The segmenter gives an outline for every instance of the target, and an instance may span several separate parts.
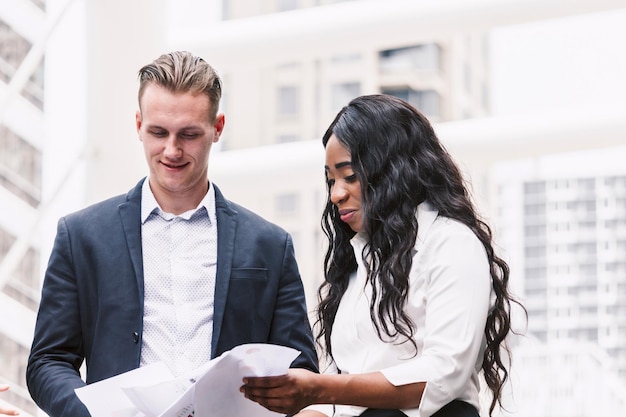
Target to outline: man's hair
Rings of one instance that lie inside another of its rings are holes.
[[[205,93],[209,98],[211,110],[210,119],[214,120],[218,111],[222,90],[222,82],[214,68],[201,58],[185,51],[176,51],[162,55],[151,63],[146,65],[139,70],[138,75],[140,84],[138,94],[139,105],[146,87],[152,83],[174,92]]]

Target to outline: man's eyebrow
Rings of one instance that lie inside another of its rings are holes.
[[[159,123],[148,123],[147,125],[146,123],[146,128],[152,130],[158,130],[169,131],[168,129],[161,124]]]

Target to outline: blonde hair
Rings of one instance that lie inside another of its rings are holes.
[[[138,94],[139,106],[146,87],[152,83],[174,92],[183,92],[202,93],[208,96],[211,107],[210,120],[215,120],[219,107],[222,91],[222,82],[214,68],[201,58],[185,51],[176,51],[162,55],[151,63],[144,66],[139,70],[138,75],[140,84]]]

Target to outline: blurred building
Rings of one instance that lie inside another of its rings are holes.
[[[488,43],[486,33],[480,31],[426,38],[417,30],[405,31],[399,40],[397,34],[373,24],[371,30],[376,37],[376,43],[363,38],[359,42],[329,27],[327,33],[335,35],[330,48],[322,40],[313,48],[304,47],[296,53],[291,53],[289,48],[298,48],[299,38],[294,36],[292,45],[288,46],[292,28],[313,20],[320,14],[336,19],[342,19],[347,15],[358,20],[359,1],[315,0],[290,1],[264,0],[253,2],[242,0],[224,0],[220,11],[221,23],[239,28],[254,37],[254,31],[273,26],[281,39],[275,48],[267,46],[272,40],[259,39],[259,48],[264,48],[261,60],[237,48],[232,50],[232,55],[238,55],[239,64],[231,64],[234,60],[216,56],[210,45],[202,42],[207,36],[196,37],[194,51],[204,57],[219,70],[225,81],[223,106],[229,123],[221,149],[230,150],[267,145],[310,140],[321,136],[336,114],[350,99],[363,94],[386,93],[405,99],[420,109],[434,122],[485,116],[489,109]],[[399,20],[405,17],[399,9],[395,18]],[[323,35],[325,28],[322,24],[317,30]],[[385,26],[393,25],[393,21],[384,21]]]
[[[16,85],[19,81],[18,72],[38,36],[45,19],[45,2],[41,0],[14,0],[0,3],[0,88],[2,100],[0,104],[0,230],[0,258],[2,262],[0,282],[0,383],[11,384],[11,390],[2,394],[2,399],[22,409],[22,415],[35,414],[36,408],[25,388],[25,366],[29,350],[32,326],[24,325],[23,317],[32,317],[37,309],[40,289],[39,248],[36,241],[29,239],[28,233],[34,221],[42,193],[42,145],[44,94],[44,65],[42,60],[21,85]]]
[[[556,341],[546,344],[535,339],[531,335],[515,348],[513,365],[505,399],[506,413],[499,409],[498,416],[559,417],[584,417],[602,415],[621,415],[626,408],[625,384],[614,372],[615,361],[597,344],[573,339]]]
[[[512,280],[522,284],[525,303],[528,313],[528,335],[535,343],[522,345],[515,354],[525,364],[518,371],[522,381],[524,399],[517,404],[528,412],[523,415],[544,416],[584,416],[598,414],[616,415],[626,409],[626,292],[626,170],[623,164],[626,148],[617,147],[609,150],[592,150],[514,161],[498,166],[495,172],[498,193],[500,244],[505,247],[512,260]],[[529,382],[536,378],[549,383],[539,385]],[[581,392],[580,381],[585,381]]]
[[[308,142],[320,137],[338,110],[352,98],[365,93],[389,93],[403,98],[418,107],[434,122],[481,116],[488,114],[488,47],[484,32],[424,39],[422,35],[405,34],[400,42],[377,33],[378,42],[351,42],[349,38],[334,47],[289,54],[282,48],[262,59],[245,60],[245,65],[221,65],[200,48],[196,51],[217,67],[225,81],[224,109],[229,123],[221,150],[255,148],[259,146]],[[56,126],[68,127],[67,111],[59,101],[60,95],[73,97],[74,104],[98,108],[108,101],[108,93],[118,99],[120,95],[103,84],[93,84],[86,96],[62,90],[53,90],[44,122],[44,59],[39,60],[36,70],[27,71],[27,56],[37,42],[48,42],[43,30],[49,22],[43,0],[13,0],[0,4],[0,88],[4,89],[0,131],[0,194],[2,199],[0,222],[1,290],[0,315],[17,319],[0,321],[0,382],[8,382],[13,387],[3,398],[33,414],[35,409],[25,389],[24,372],[39,295],[41,268],[48,256],[49,240],[36,239],[37,226],[42,220],[51,226],[64,211],[46,210],[43,206],[62,184],[63,171],[77,167],[73,178],[80,174],[93,179],[84,194],[72,193],[73,205],[66,212],[89,202],[91,190],[102,190],[97,181],[112,187],[110,179],[90,175],[99,169],[97,164],[81,165],[81,159],[90,151],[106,157],[108,137],[104,132],[100,140],[93,132],[101,119],[94,120],[84,138],[77,129],[82,125],[71,122],[72,130],[63,135]],[[321,147],[316,140],[307,153],[300,148],[294,152],[306,158],[295,169],[309,166],[308,186],[304,187],[300,177],[294,177],[295,183],[273,184],[271,193],[265,188],[228,185],[236,176],[230,175],[227,181],[219,182],[234,199],[264,211],[267,217],[286,227],[293,234],[311,305],[320,277],[321,243],[318,216],[325,195],[320,175],[320,161]],[[52,42],[48,76],[74,83],[83,79],[71,72],[84,70],[95,76],[102,72],[107,51],[99,34],[104,26],[84,24],[91,19],[105,21],[114,8],[88,3],[72,10],[82,16],[70,18],[63,30],[74,33]],[[340,9],[325,9],[340,1],[257,1],[228,0],[221,2],[220,14],[223,21],[253,24],[254,18],[291,13],[295,19],[308,19],[307,13],[322,11],[330,16],[341,13]],[[86,63],[72,64],[58,51],[71,50],[80,55],[82,46],[75,43],[82,30],[93,46],[85,51]],[[57,146],[44,145],[44,125],[55,139]],[[17,73],[22,65],[22,73],[31,73],[22,87]],[[92,111],[75,115],[90,120]],[[52,11],[65,2],[51,1]],[[64,166],[53,168],[57,160],[67,161]],[[119,50],[111,53],[118,59],[124,59]],[[59,160],[59,149],[69,152]],[[75,181],[73,187],[87,182]],[[113,174],[122,178],[124,171]]]

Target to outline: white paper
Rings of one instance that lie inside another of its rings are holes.
[[[273,417],[285,415],[270,411],[257,403],[247,399],[239,390],[244,376],[268,376],[285,374],[291,363],[300,353],[296,350],[274,345],[254,344],[237,346],[221,359],[211,371],[199,379],[196,384],[195,410],[197,416],[262,417]]]
[[[268,410],[253,401],[246,399],[239,389],[245,376],[265,376],[286,374],[291,362],[300,354],[296,349],[270,344],[245,344],[234,348],[186,375],[175,378],[163,363],[153,364],[77,389],[76,394],[87,407],[93,417],[196,417],[216,416],[243,417],[274,417],[283,415]]]
[[[145,416],[137,408],[126,394],[122,391],[121,387],[143,384],[147,381],[158,384],[159,383],[172,380],[173,376],[164,363],[160,362],[146,366],[76,389],[75,391],[80,400],[86,405],[92,417],[140,417]]]
[[[191,414],[193,407],[193,392],[194,394],[193,380],[183,378],[180,378],[156,384],[147,386],[134,386],[130,387],[122,386],[121,389],[128,397],[137,409],[145,416],[155,416],[164,414],[173,404],[180,404],[179,409],[174,411],[175,415]]]

